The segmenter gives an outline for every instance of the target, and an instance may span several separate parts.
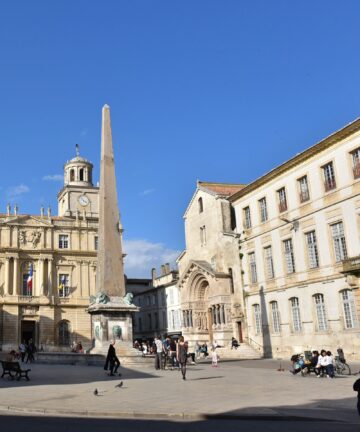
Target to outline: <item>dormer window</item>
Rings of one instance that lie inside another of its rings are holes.
[[[199,213],[202,213],[203,211],[203,200],[201,196],[198,200],[198,203]]]

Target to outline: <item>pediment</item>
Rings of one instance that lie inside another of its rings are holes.
[[[40,228],[43,227],[49,227],[53,226],[51,220],[35,216],[29,215],[20,215],[18,216],[10,216],[6,218],[3,222],[3,224],[8,225],[24,227]]]
[[[221,278],[230,278],[229,274],[213,270],[211,264],[206,261],[189,260],[190,261],[180,279],[178,285],[181,287],[189,278],[189,277],[195,273],[202,273],[207,276],[214,279]]]

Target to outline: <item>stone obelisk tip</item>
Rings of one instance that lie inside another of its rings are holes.
[[[107,104],[106,103],[103,107],[103,109],[110,109],[110,106]]]

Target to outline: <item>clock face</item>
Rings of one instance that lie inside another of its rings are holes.
[[[89,203],[90,202],[88,197],[84,195],[81,195],[78,200],[80,205],[83,206],[87,206]]]

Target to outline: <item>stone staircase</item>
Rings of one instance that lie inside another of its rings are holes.
[[[229,346],[224,347],[220,348],[220,347],[216,349],[220,357],[220,362],[221,360],[252,359],[258,359],[263,358],[262,352],[255,349],[251,346],[245,343],[241,343],[237,349],[233,349]]]

